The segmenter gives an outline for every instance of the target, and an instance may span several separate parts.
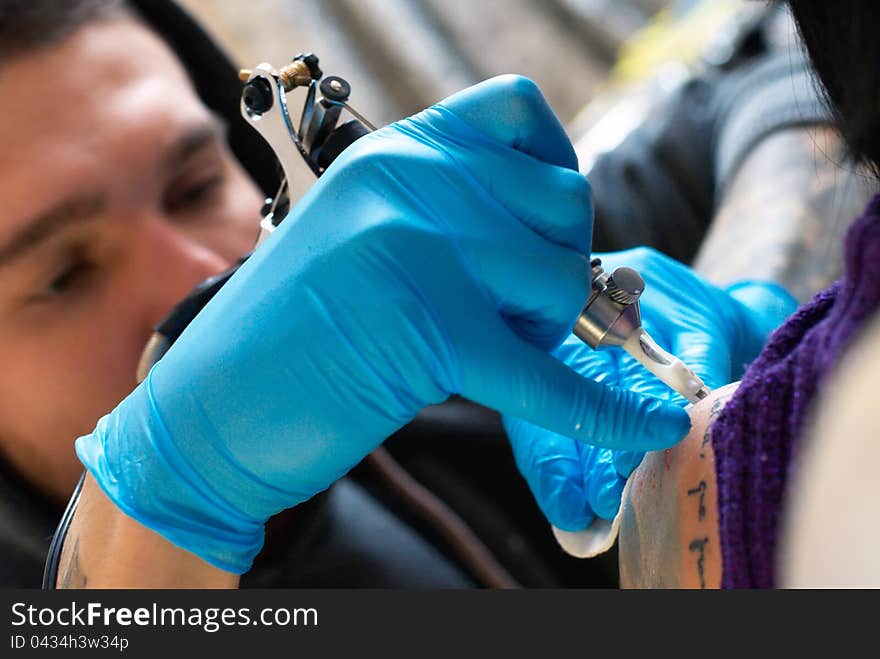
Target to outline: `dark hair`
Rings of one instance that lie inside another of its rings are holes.
[[[225,120],[229,126],[228,140],[233,152],[268,197],[278,190],[280,168],[274,153],[265,141],[254,137],[253,128],[242,119],[239,109],[241,90],[237,67],[179,2],[172,0],[0,0],[0,60],[57,44],[76,30],[92,22],[108,19],[120,13],[140,22],[163,38],[187,70],[202,101]]]
[[[58,43],[77,29],[93,21],[104,19],[123,9],[125,5],[124,0],[0,0],[0,59],[6,59]]]
[[[854,156],[871,164],[877,173],[880,168],[880,5],[874,0],[837,0],[830,2],[815,0],[789,0],[792,12],[814,67],[824,87],[832,108],[836,114],[841,132]]]

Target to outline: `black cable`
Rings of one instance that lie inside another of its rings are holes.
[[[64,541],[72,519],[77,507],[85,478],[86,473],[84,470],[73,492],[53,537],[49,549],[42,580],[42,590],[55,590],[59,565]]]
[[[367,456],[366,462],[378,472],[384,484],[394,490],[416,514],[444,538],[458,558],[486,587],[500,589],[512,589],[521,587],[474,532],[453,509],[410,475],[392,456],[386,448],[380,446]]]

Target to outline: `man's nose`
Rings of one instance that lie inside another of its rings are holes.
[[[203,242],[195,239],[180,227],[166,222],[151,221],[141,230],[139,243],[135,249],[137,253],[135,261],[140,265],[139,276],[141,289],[145,291],[146,297],[143,317],[151,329],[157,324],[199,283],[205,279],[222,272],[232,265],[229,261]]]

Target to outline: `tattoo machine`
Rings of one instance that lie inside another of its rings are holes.
[[[595,349],[613,346],[621,347],[667,385],[693,403],[705,398],[710,392],[701,379],[679,359],[661,348],[641,326],[639,299],[645,288],[645,282],[639,273],[632,268],[620,267],[609,273],[603,270],[600,259],[596,258],[591,261],[591,294],[572,331],[579,339]]]
[[[591,260],[591,294],[572,331],[579,339],[595,349],[613,346],[621,347],[658,378],[693,404],[708,396],[710,391],[699,377],[679,359],[661,348],[641,326],[639,299],[645,288],[645,283],[639,272],[627,267],[618,267],[610,274],[602,268],[600,258]],[[605,552],[613,545],[619,529],[620,515],[620,510],[612,521],[597,517],[589,527],[581,531],[569,532],[553,527],[553,533],[561,547],[573,557],[590,558]],[[629,478],[626,488],[631,484]]]

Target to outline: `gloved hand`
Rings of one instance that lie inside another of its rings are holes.
[[[769,282],[741,281],[723,290],[704,281],[690,269],[651,248],[638,248],[622,252],[598,254],[606,271],[626,265],[639,271],[647,284],[640,302],[643,326],[661,347],[682,359],[713,389],[740,378],[748,362],[755,358],[771,332],[797,307],[796,301],[780,286]],[[611,520],[618,510],[625,481],[642,460],[643,452],[602,449],[559,435],[512,416],[503,417],[519,469],[523,473],[543,513],[554,526],[567,531],[578,531],[590,525],[596,516]],[[572,335],[552,354],[586,378],[683,405],[687,403],[622,349],[592,349]],[[617,423],[612,409],[606,423]]]
[[[75,445],[80,458],[115,504],[129,515],[212,564],[233,572],[246,572],[263,541],[263,525],[270,516],[327,488],[427,405],[439,403],[454,393],[561,433],[613,446],[662,447],[681,439],[690,424],[681,409],[586,381],[547,353],[565,338],[587,297],[592,213],[589,186],[578,173],[573,147],[535,85],[526,79],[506,76],[470,88],[417,115],[364,136],[343,153],[196,318],[133,393]],[[634,421],[629,427],[596,425],[609,406],[624,408]]]

